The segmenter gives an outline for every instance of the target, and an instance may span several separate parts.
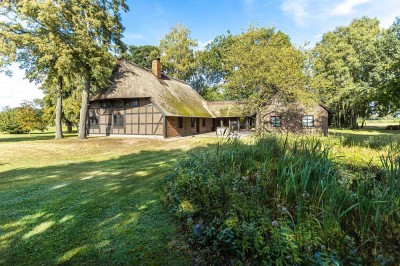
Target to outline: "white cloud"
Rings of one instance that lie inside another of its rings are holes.
[[[352,20],[363,16],[376,17],[381,21],[381,26],[388,28],[392,24],[396,16],[400,16],[400,7],[399,0],[283,0],[280,7],[284,14],[292,18],[296,26],[303,28],[318,28],[323,31],[326,30],[325,26],[330,28],[333,26],[346,25]]]
[[[307,10],[310,2],[309,0],[286,0],[282,2],[281,8],[285,14],[292,16],[297,26],[302,26],[306,23],[305,22],[310,16]]]
[[[207,45],[211,43],[212,41],[213,40],[209,40],[205,42],[199,41],[198,42],[198,46],[196,50],[200,50],[201,51],[205,49]]]
[[[39,90],[39,86],[29,82],[28,80],[24,79],[24,71],[19,69],[15,63],[11,68],[13,72],[13,76],[9,77],[1,73],[0,74],[0,108],[7,106],[15,107],[25,100],[29,100],[30,101],[36,98],[42,98],[43,94],[41,90]]]
[[[340,3],[335,6],[331,13],[331,15],[336,16],[340,16],[349,15],[355,12],[355,7],[361,5],[366,4],[371,1],[369,0],[346,0]]]

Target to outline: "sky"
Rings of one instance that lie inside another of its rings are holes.
[[[191,37],[197,40],[201,49],[218,35],[224,34],[228,31],[234,34],[239,33],[255,22],[259,26],[273,26],[289,35],[293,43],[297,46],[302,46],[307,43],[309,48],[321,39],[323,33],[333,30],[335,27],[349,24],[353,19],[367,16],[380,19],[382,27],[387,28],[392,24],[396,16],[400,16],[400,0],[184,0],[128,0],[130,11],[122,15],[125,32],[124,42],[129,45],[142,45],[147,44],[158,45],[160,40],[166,35],[175,24],[180,23],[191,29]],[[17,106],[24,100],[32,100],[43,96],[42,92],[38,89],[39,85],[33,84],[24,79],[24,73],[16,64],[11,67],[13,73],[12,79],[0,73],[0,108],[7,106]]]

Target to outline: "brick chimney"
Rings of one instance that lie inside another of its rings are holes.
[[[161,79],[161,65],[160,58],[158,58],[152,61],[152,71],[155,76],[159,79]]]

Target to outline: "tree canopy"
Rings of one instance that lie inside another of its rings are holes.
[[[46,123],[43,118],[43,110],[37,107],[36,107],[34,103],[25,101],[21,105],[20,107],[12,108],[7,107],[3,109],[0,113],[0,132],[19,133],[29,133],[35,130],[39,130],[42,131],[46,129]]]
[[[150,69],[152,66],[152,60],[158,57],[160,53],[159,47],[151,45],[147,45],[139,46],[130,45],[129,44],[127,53],[125,58],[137,64],[140,66]]]
[[[376,109],[376,104],[385,101],[389,104],[385,99],[385,95],[388,91],[385,87],[388,80],[394,81],[388,69],[394,70],[396,62],[399,55],[398,42],[393,34],[380,28],[378,20],[366,17],[352,21],[348,26],[337,27],[334,31],[326,32],[313,50],[313,87],[318,90],[322,101],[332,107],[335,111],[335,125],[340,126],[349,126],[355,128],[359,127],[357,121],[359,117],[366,118]]]
[[[115,55],[124,52],[125,47],[121,40],[123,29],[120,12],[129,10],[124,0],[106,0],[102,1],[92,0],[50,1],[5,0],[1,2],[0,14],[8,19],[0,24],[0,52],[2,56],[1,66],[5,66],[14,61],[22,63],[22,68],[27,69],[27,76],[35,79],[44,76],[47,85],[56,84],[60,87],[65,78],[72,75],[71,81],[68,85],[78,88],[83,86],[79,132],[79,138],[86,138],[86,124],[89,93],[94,89],[108,85],[109,78],[115,66]]]
[[[171,30],[160,42],[159,49],[160,51],[161,61],[163,65],[163,69],[166,74],[176,78],[188,81],[192,75],[194,71],[195,65],[195,55],[194,51],[198,44],[196,40],[191,39],[190,34],[190,30],[182,24],[176,24]]]

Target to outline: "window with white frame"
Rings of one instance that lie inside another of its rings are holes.
[[[302,122],[303,127],[314,127],[314,116],[312,115],[305,115],[304,117],[303,115]]]
[[[281,116],[271,116],[270,122],[272,127],[281,127]]]

